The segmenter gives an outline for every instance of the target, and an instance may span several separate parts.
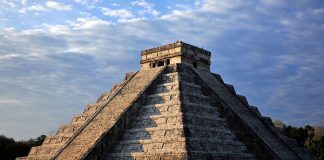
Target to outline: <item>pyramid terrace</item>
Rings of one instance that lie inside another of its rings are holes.
[[[31,149],[28,156],[18,158],[22,160],[76,160],[80,159],[91,160],[190,160],[227,160],[284,159],[291,160],[314,159],[312,155],[304,149],[298,146],[297,142],[287,137],[284,132],[274,126],[270,118],[263,116],[255,106],[249,104],[246,97],[238,94],[233,86],[224,82],[219,74],[211,73],[210,68],[210,63],[211,52],[182,42],[178,41],[167,45],[141,51],[140,71],[127,73],[122,81],[114,85],[111,90],[102,94],[95,103],[86,105],[83,113],[75,115],[69,124],[62,125],[54,135],[47,136],[42,145]]]

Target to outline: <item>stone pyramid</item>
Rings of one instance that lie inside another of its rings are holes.
[[[245,97],[237,94],[232,85],[224,83],[220,75],[210,72],[210,60],[211,52],[182,42],[178,42],[142,51],[141,56],[141,71],[126,74],[124,81],[113,86],[111,92],[102,94],[96,103],[87,106],[82,114],[74,116],[70,124],[61,126],[55,135],[47,137],[41,146],[31,148],[28,156],[19,158],[23,160],[56,159],[63,160],[78,159],[129,160],[133,159],[138,160],[165,160],[190,159],[194,160],[233,159],[237,160],[250,159],[313,159],[312,155],[297,145],[295,141],[288,138],[278,129],[274,127],[270,119],[261,115],[256,107],[250,106]]]

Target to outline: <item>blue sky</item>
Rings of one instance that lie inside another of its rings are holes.
[[[86,104],[94,103],[101,93],[109,90],[113,84],[121,81],[125,73],[138,70],[141,50],[181,40],[212,52],[212,71],[220,74],[226,82],[234,85],[238,93],[246,96],[250,104],[258,107],[262,114],[295,126],[314,125],[324,125],[324,49],[324,2],[320,0],[250,0],[176,0],[155,1],[141,0],[121,1],[95,0],[54,1],[34,0],[0,0],[0,134],[18,139],[26,139],[36,137],[42,134],[53,134],[59,126],[70,121],[73,115],[82,112]]]

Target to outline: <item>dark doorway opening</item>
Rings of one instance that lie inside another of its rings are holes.
[[[197,68],[197,62],[195,60],[193,63],[194,68]]]
[[[168,66],[170,63],[170,59],[166,59],[168,60],[166,62]]]
[[[164,66],[164,62],[162,61],[158,61],[158,66]]]

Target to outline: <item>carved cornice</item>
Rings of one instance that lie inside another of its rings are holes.
[[[209,56],[211,55],[211,52],[195,46],[185,43],[181,41],[177,41],[177,42],[161,46],[154,48],[149,49],[141,51],[141,55],[145,55],[158,52],[171,49],[179,47],[182,47],[188,49],[196,51],[194,52],[199,52],[205,54]]]

